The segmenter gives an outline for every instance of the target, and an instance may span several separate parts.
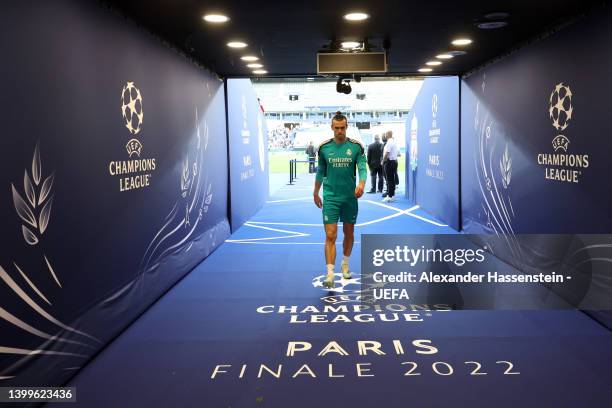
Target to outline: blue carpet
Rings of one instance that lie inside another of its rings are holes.
[[[462,311],[360,310],[353,291],[348,285],[343,292],[328,292],[315,285],[316,278],[324,274],[323,237],[320,212],[312,204],[311,177],[306,176],[295,186],[280,188],[264,208],[148,311],[74,378],[70,385],[77,388],[77,406],[88,407],[408,407],[519,407],[566,406],[594,407],[609,406],[612,395],[612,333],[579,311]],[[365,233],[451,233],[455,232],[403,200],[386,205],[368,194],[361,201],[352,269],[359,273],[359,235]],[[381,354],[368,350],[360,356],[357,341],[379,341]],[[312,348],[287,357],[289,341],[308,342]],[[323,349],[333,341],[334,348],[326,355]]]

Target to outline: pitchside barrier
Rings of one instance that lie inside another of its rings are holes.
[[[289,185],[293,185],[294,181],[298,178],[297,175],[297,163],[304,163],[308,164],[310,162],[307,160],[302,160],[292,159],[290,160],[289,161]]]

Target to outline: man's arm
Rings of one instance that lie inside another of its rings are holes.
[[[326,162],[320,150],[319,152],[318,157],[318,166],[316,175],[315,180],[313,196],[314,202],[318,208],[322,208],[322,201],[319,195],[319,192],[322,184],[326,169]]]
[[[361,151],[357,158],[357,165],[359,176],[359,181],[358,185],[355,190],[355,194],[356,198],[360,198],[363,194],[367,177],[366,163],[366,159],[362,148]]]
[[[314,202],[315,204],[318,208],[322,208],[322,201],[319,195],[319,191],[321,186],[321,182],[317,180],[315,180],[314,190],[313,195]]]

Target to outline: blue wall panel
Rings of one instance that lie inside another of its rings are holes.
[[[232,231],[236,230],[262,207],[268,197],[267,134],[266,122],[250,79],[227,79],[227,101],[229,140],[231,200],[231,219]]]
[[[3,86],[0,95],[0,192],[0,213],[2,221],[0,236],[0,384],[59,385],[163,293],[219,245],[229,234],[227,215],[227,150],[223,84],[220,80],[160,44],[154,38],[93,2],[25,2],[5,4],[0,19],[0,80]],[[37,350],[37,355],[23,355],[29,350]]]
[[[496,255],[526,271],[539,271],[543,266],[559,263],[565,265],[580,261],[582,292],[560,293],[567,300],[590,313],[607,326],[612,327],[611,311],[593,311],[612,295],[611,277],[607,266],[612,258],[612,249],[605,238],[594,236],[587,239],[572,233],[612,233],[612,193],[609,180],[612,173],[612,125],[607,97],[612,86],[612,53],[606,52],[612,44],[612,14],[609,9],[602,9],[476,73],[462,82],[461,142],[462,146],[462,210],[464,231],[468,233],[505,234],[508,246],[496,250]],[[519,238],[516,234],[540,234],[544,233],[568,234],[555,240],[541,239],[537,236]],[[574,300],[578,294],[578,299],[589,298],[595,302],[578,304]]]
[[[455,77],[426,78],[416,99],[406,124],[406,142],[408,159],[406,169],[407,197],[439,219],[446,222],[455,229],[459,229],[459,116],[459,79]]]

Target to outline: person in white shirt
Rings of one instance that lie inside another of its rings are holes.
[[[396,184],[396,176],[398,165],[397,160],[399,152],[399,149],[394,139],[391,130],[387,134],[387,142],[384,148],[383,155],[384,170],[387,183],[388,192],[387,196],[382,200],[385,202],[391,202],[395,201],[394,197]]]

